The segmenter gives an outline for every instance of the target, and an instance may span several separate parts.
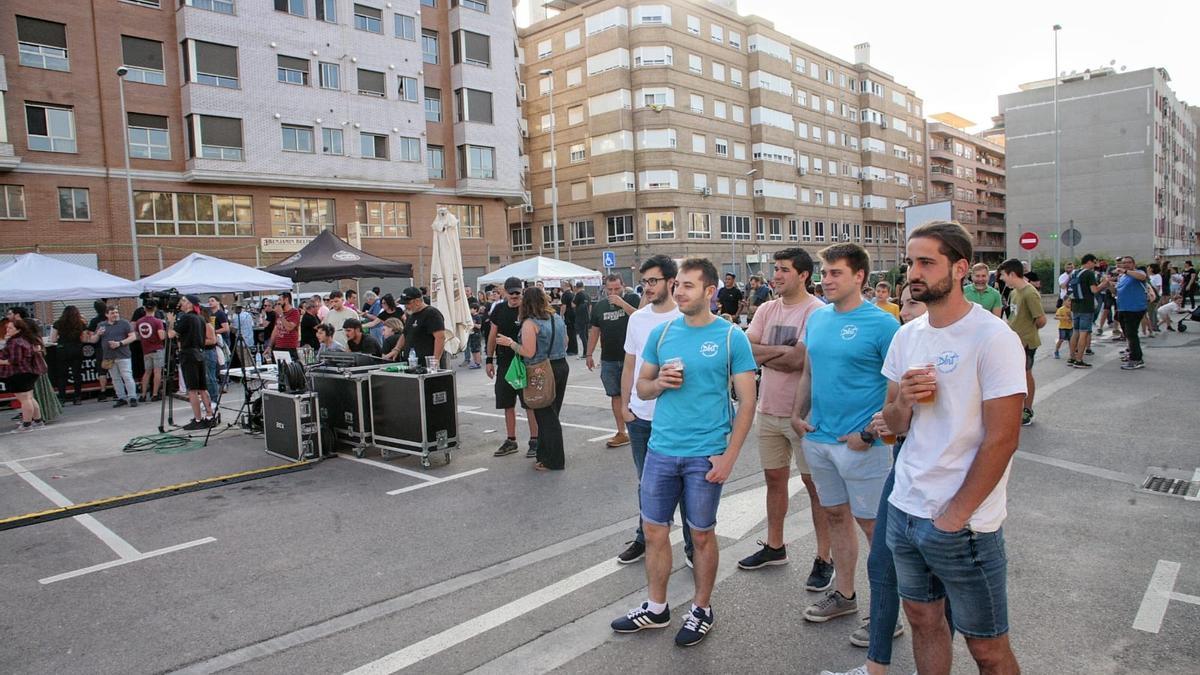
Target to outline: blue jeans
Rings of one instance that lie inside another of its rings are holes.
[[[966,528],[955,532],[945,532],[936,528],[931,519],[910,515],[889,504],[886,540],[892,550],[900,596],[912,602],[932,602],[945,598],[955,607],[952,626],[969,638],[995,638],[1006,634],[1008,630],[1006,575],[1007,563],[1002,528],[994,532],[976,532]]]
[[[640,483],[642,478],[646,457],[648,441],[651,434],[652,422],[635,417],[633,421],[627,423],[627,432],[630,439],[631,450],[639,482],[639,515],[641,512],[641,506]],[[685,554],[690,555],[693,550],[690,527],[683,527],[683,533]],[[640,517],[634,541],[644,544],[645,539]],[[686,521],[687,516],[684,504],[680,502],[681,520]]]
[[[132,362],[130,358],[117,358],[113,360],[113,367],[107,371],[112,380],[117,400],[128,400],[137,398],[136,386],[132,374]]]
[[[723,484],[708,482],[704,477],[713,467],[707,456],[691,457],[671,456],[648,450],[645,458],[640,486],[640,501],[643,522],[668,527],[672,524],[676,508],[680,507],[685,514],[684,525],[698,531],[709,531],[715,528],[717,511]]]
[[[211,400],[215,406],[219,396],[220,383],[218,377],[219,368],[218,361],[215,349],[205,349],[204,354],[206,369],[206,387]]]

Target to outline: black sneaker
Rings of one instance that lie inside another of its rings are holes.
[[[1088,347],[1085,351],[1085,355],[1091,356],[1095,354],[1094,353],[1092,349]]]
[[[1131,370],[1140,369],[1144,368],[1144,362],[1140,360],[1129,360],[1121,366],[1121,370]]]
[[[694,569],[694,565],[693,554],[692,552],[685,552],[685,563],[688,568]]]
[[[531,438],[527,449],[526,458],[537,458],[538,443],[538,439],[534,438]]]
[[[133,408],[138,406],[138,399],[134,398],[133,399],[129,399],[129,407]]]
[[[499,457],[509,455],[518,451],[519,447],[514,439],[506,439],[502,445],[494,452],[493,457]]]
[[[1033,422],[1035,417],[1034,413],[1031,409],[1025,408],[1022,414],[1022,426],[1031,426]]]
[[[819,556],[814,559],[813,566],[805,584],[805,589],[809,591],[818,592],[828,591],[832,586],[835,576],[835,569],[832,561],[824,561]]]
[[[112,407],[115,408],[123,407],[128,405],[127,401],[122,399],[118,399],[113,405]]]
[[[627,549],[617,556],[617,561],[621,564],[630,564],[641,560],[645,554],[645,546],[643,542],[634,541],[629,543],[630,544]]]
[[[670,623],[670,612],[669,607],[665,608],[662,613],[656,614],[649,611],[648,603],[644,602],[638,607],[630,611],[624,616],[612,621],[610,625],[615,632],[622,633],[632,633],[647,629],[668,627]]]
[[[755,570],[770,565],[783,565],[788,563],[786,549],[786,545],[774,549],[761,540],[757,542],[761,546],[760,550],[738,562],[738,567],[745,570]]]
[[[190,431],[194,430],[198,430],[206,427],[205,423],[200,420],[193,419],[181,427],[183,428],[181,429]]]
[[[1075,362],[1074,367],[1084,369],[1092,368],[1093,365],[1084,361],[1080,360]]]
[[[1071,358],[1069,358],[1065,364],[1069,367],[1075,367],[1076,363],[1077,363],[1075,359]]]
[[[697,607],[688,614],[675,638],[676,645],[684,647],[692,646],[702,641],[713,626],[715,616],[711,609],[707,611]]]

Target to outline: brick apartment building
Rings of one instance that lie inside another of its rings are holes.
[[[997,264],[1006,256],[1005,227],[1006,202],[1005,147],[995,140],[966,132],[974,123],[950,112],[932,115],[927,122],[929,160],[927,164],[929,189],[928,198],[931,202],[951,201],[954,218],[966,227],[972,236],[976,260]]]
[[[920,98],[870,63],[868,44],[857,46],[855,63],[844,61],[776,30],[771,22],[731,11],[730,3],[622,0],[552,1],[556,14],[521,30],[532,213],[511,214],[513,256],[551,254],[557,235],[561,257],[590,266],[600,266],[601,250],[615,250],[622,273],[647,255],[660,251],[675,257],[708,256],[727,269],[737,269],[768,270],[772,251],[799,244],[814,252],[834,241],[858,241],[874,255],[876,269],[889,269],[897,260],[899,209],[914,200],[925,203],[925,127]],[[556,160],[558,225],[552,228],[551,164]],[[551,89],[557,121],[554,152],[550,149]]]
[[[8,1],[0,12],[0,248],[7,252],[95,252],[103,269],[126,276],[133,275],[123,139],[128,132],[134,208],[143,276],[195,250],[253,265],[275,263],[326,227],[369,251],[428,270],[432,222],[437,206],[446,204],[459,215],[467,279],[508,262],[507,209],[523,202],[515,34],[511,3],[483,0],[83,0],[76,2]],[[119,67],[124,66],[125,117],[121,113]]]

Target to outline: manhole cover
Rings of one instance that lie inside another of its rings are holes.
[[[1200,499],[1200,479],[1193,475],[1189,475],[1180,471],[1150,467],[1145,478],[1139,486],[1140,491],[1194,500]]]

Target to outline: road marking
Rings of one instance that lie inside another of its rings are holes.
[[[612,435],[607,433],[602,435],[587,439],[587,442],[595,442],[612,438]]]
[[[176,675],[208,675],[285,651],[394,614],[414,606],[431,601],[561,555],[571,552],[620,533],[627,533],[637,526],[638,518],[628,518],[607,526],[558,542],[511,559],[376,603],[321,622],[220,655],[175,671]]]
[[[419,484],[387,492],[388,495],[396,495],[420,489],[435,484],[443,483],[449,481],[488,471],[487,468],[480,467],[475,469],[439,478],[434,481]]]
[[[1044,384],[1039,381],[1035,394],[1035,403],[1043,402],[1049,397],[1063,389],[1081,380],[1096,369],[1095,367],[1114,360],[1119,356],[1119,352],[1114,350],[1101,356],[1097,355],[1092,362],[1094,367],[1090,369],[1072,369],[1066,374]]]
[[[1152,575],[1132,627],[1137,630],[1156,634],[1160,631],[1162,622],[1173,594],[1174,585],[1181,566],[1178,562],[1159,560]]]
[[[1200,468],[1197,468],[1194,473],[1192,480],[1193,484],[1200,484]],[[1185,496],[1185,499],[1191,501],[1200,501],[1200,492],[1198,492],[1196,496]]]
[[[615,430],[600,427],[561,422],[559,424],[564,427],[583,429],[597,431],[604,431],[610,434],[616,434]],[[500,418],[505,416],[500,413],[490,413],[471,410],[462,410],[460,407],[460,412],[487,417]],[[519,415],[516,420],[524,420],[527,418]]]
[[[217,541],[212,536],[144,553],[139,553],[135,556],[116,560],[45,578],[38,580],[41,584],[45,585],[128,564],[209,543]]]
[[[1142,476],[1128,474],[1066,460],[1050,457],[1021,450],[1015,452],[1016,457],[1092,476],[1129,484],[1135,484],[1143,480]]]
[[[740,540],[766,517],[765,502],[767,489],[766,484],[721,498],[718,522],[714,531],[720,536]],[[788,481],[788,499],[805,489],[800,475],[795,475]]]
[[[337,453],[339,457],[370,466],[390,471],[428,482],[438,482],[439,479],[430,475],[409,470],[389,464],[374,460],[359,458],[346,453]]]
[[[606,391],[603,387],[599,387],[582,385],[578,385],[568,384],[567,387],[572,388],[603,392]]]
[[[52,453],[29,457],[4,460],[0,463],[6,463],[10,461],[15,462],[23,462],[59,456],[63,455],[65,453],[58,452]]]

